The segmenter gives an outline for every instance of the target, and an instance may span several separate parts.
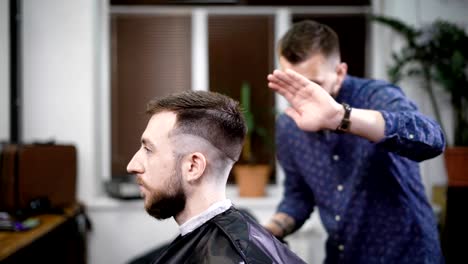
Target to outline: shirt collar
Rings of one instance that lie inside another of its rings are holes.
[[[187,221],[183,224],[179,226],[179,231],[180,229],[181,237],[193,231],[214,217],[224,212],[229,209],[233,205],[230,199],[226,199],[221,201],[220,201],[213,204],[207,209],[203,212],[193,217]]]

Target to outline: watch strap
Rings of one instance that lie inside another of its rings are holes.
[[[336,128],[335,132],[339,133],[343,133],[349,131],[350,125],[351,125],[350,116],[352,109],[350,105],[346,103],[342,103],[342,105],[345,111],[343,118],[340,123],[338,127]]]

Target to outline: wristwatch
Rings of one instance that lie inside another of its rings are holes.
[[[350,118],[350,114],[352,109],[349,104],[343,103],[342,104],[342,105],[345,111],[343,118],[341,121],[341,122],[334,132],[339,133],[343,133],[349,131],[349,130],[351,123]]]

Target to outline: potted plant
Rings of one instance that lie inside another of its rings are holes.
[[[373,16],[372,19],[389,27],[402,35],[406,41],[406,45],[399,52],[393,53],[394,64],[389,67],[388,74],[393,82],[397,82],[405,77],[421,77],[423,81],[423,87],[428,94],[434,109],[436,118],[445,133],[446,131],[440,115],[440,108],[434,92],[434,84],[438,84],[450,95],[454,118],[454,132],[453,143],[448,146],[444,154],[447,171],[449,186],[468,186],[468,171],[466,167],[468,163],[468,45],[468,37],[464,30],[456,25],[446,21],[438,20],[424,27],[417,29],[395,19],[382,16]]]
[[[266,129],[259,125],[252,110],[251,99],[251,91],[248,83],[244,82],[241,87],[240,102],[244,115],[247,127],[247,133],[245,139],[243,148],[239,162],[233,168],[234,177],[239,189],[239,195],[243,197],[256,197],[265,195],[265,191],[272,169],[271,161],[262,160],[258,155],[258,149],[254,148],[254,141],[258,140],[262,141],[256,146],[260,145],[272,154],[274,151],[272,138]]]

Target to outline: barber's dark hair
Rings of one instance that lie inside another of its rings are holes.
[[[174,129],[171,133],[184,133],[199,136],[205,139],[225,154],[230,159],[237,161],[240,155],[245,135],[247,130],[244,118],[238,102],[224,95],[215,92],[199,91],[185,91],[187,92],[177,93],[161,98],[154,99],[147,104],[147,114],[152,115],[166,111],[170,111],[176,113],[176,123]]]
[[[279,53],[290,62],[294,64],[303,62],[312,56],[318,54],[322,54],[326,59],[333,55],[340,55],[339,38],[335,31],[328,26],[311,20],[303,20],[303,21],[295,23],[285,34],[279,41]]]

